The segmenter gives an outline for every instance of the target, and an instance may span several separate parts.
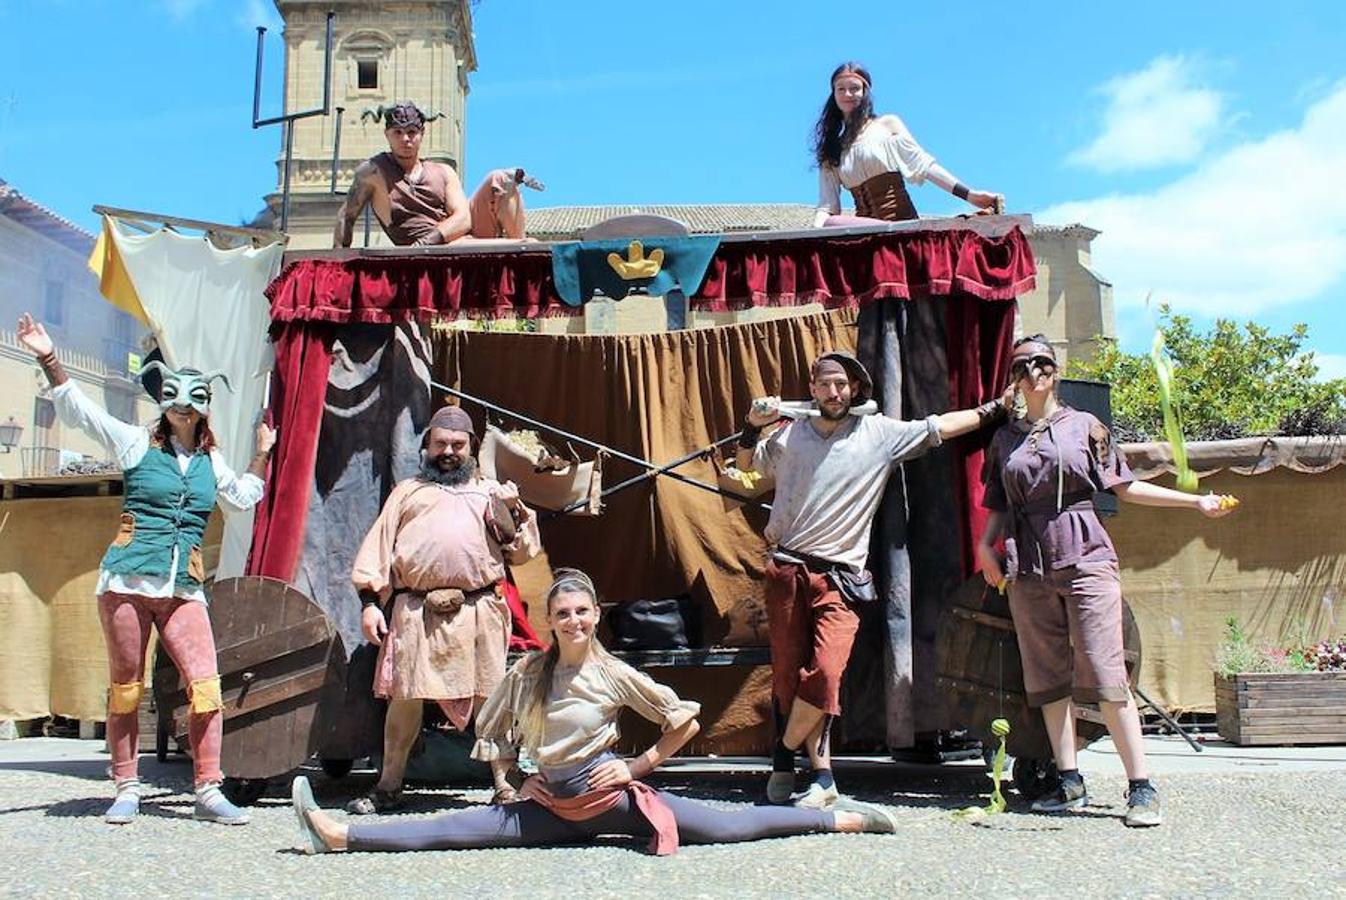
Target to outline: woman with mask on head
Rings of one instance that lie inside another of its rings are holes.
[[[1098,702],[1129,779],[1126,825],[1140,827],[1161,824],[1160,797],[1148,779],[1139,716],[1123,660],[1122,601],[1117,554],[1092,505],[1093,492],[1109,491],[1128,503],[1192,509],[1212,518],[1227,514],[1237,502],[1230,497],[1188,494],[1135,480],[1106,427],[1092,415],[1062,404],[1056,395],[1060,374],[1054,350],[1043,334],[1017,340],[1011,354],[1011,378],[1026,407],[1026,416],[1003,425],[994,435],[986,456],[984,506],[992,511],[976,549],[983,577],[994,588],[1006,585],[1022,658],[1024,687],[1029,704],[1041,708],[1061,780],[1053,792],[1032,802],[1033,811],[1051,813],[1084,807],[1089,801],[1076,763],[1075,702]],[[1005,553],[1003,561],[993,546],[1004,535]]]
[[[917,142],[898,115],[875,115],[872,98],[872,79],[866,68],[857,62],[845,62],[832,72],[829,95],[815,127],[813,154],[819,169],[819,199],[812,227],[873,224],[919,218],[905,184],[919,184],[928,180],[979,209],[992,209],[1004,199],[999,195],[968,188],[934,160]],[[855,201],[856,215],[841,215],[840,187],[847,187]]]
[[[138,814],[141,788],[137,773],[138,713],[144,686],[144,658],[152,624],[187,688],[190,711],[188,731],[196,786],[195,818],[227,824],[246,824],[248,815],[228,801],[221,792],[222,701],[214,642],[207,610],[202,543],[206,523],[216,503],[236,512],[249,509],[262,499],[264,471],[276,433],[263,423],[256,428],[256,455],[245,473],[236,476],[218,451],[208,422],[212,380],[224,376],[185,368],[175,372],[157,361],[146,365],[161,370],[160,417],[150,429],[119,421],[84,395],[75,382],[68,379],[44,326],[25,313],[18,323],[18,341],[35,356],[51,386],[51,396],[63,421],[97,439],[120,465],[124,474],[124,498],[118,533],[102,560],[96,592],[110,666],[107,731],[116,796],[104,819],[115,824],[129,824]]]
[[[317,807],[306,778],[295,778],[293,797],[306,852],[423,850],[555,845],[585,842],[601,834],[652,837],[651,850],[660,856],[674,852],[679,843],[722,843],[810,833],[843,832],[895,832],[895,821],[887,810],[851,801],[840,802],[834,811],[773,807],[719,809],[648,787],[640,781],[697,734],[699,705],[688,701],[607,653],[594,635],[600,614],[595,588],[587,576],[577,570],[560,570],[545,599],[552,646],[517,663],[480,712],[473,755],[497,768],[512,766],[522,745],[540,769],[524,782],[517,801],[405,823],[343,825]],[[660,725],[664,734],[655,745],[633,759],[623,759],[610,749],[617,739],[617,715],[625,707]]]

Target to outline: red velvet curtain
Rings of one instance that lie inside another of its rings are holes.
[[[551,253],[544,250],[533,251],[435,255],[425,253],[344,258],[308,258],[288,263],[266,292],[272,303],[273,322],[316,321],[343,323],[389,324],[410,319],[428,321],[437,317],[453,319],[461,315],[534,317],[544,315],[581,313],[583,309],[567,307],[556,293],[552,278]]]
[[[829,308],[846,307],[873,300],[962,293],[985,300],[1010,300],[1033,287],[1035,268],[1031,247],[1019,227],[1000,236],[987,236],[969,228],[877,233],[871,235],[722,242],[701,285],[689,296],[692,310],[712,311],[768,305],[787,306],[818,302]],[[582,307],[567,307],[555,292],[549,251],[518,252],[299,259],[289,263],[268,289],[274,321],[357,322],[386,324],[407,319],[455,318],[460,315],[533,317],[582,313]]]
[[[1013,338],[1015,307],[1010,303],[954,302],[952,297],[946,308],[949,390],[949,409],[968,409],[1000,396],[1008,382],[1009,353]],[[982,463],[993,429],[984,429],[957,441],[955,451],[959,457],[960,472],[954,480],[957,503],[964,516],[960,535],[964,576],[970,575],[975,569],[974,542],[985,526],[988,512],[980,506],[984,491],[981,479]]]
[[[252,547],[247,568],[248,574],[293,581],[303,543],[305,520],[314,476],[315,460],[330,367],[332,342],[337,326],[319,322],[294,322],[274,324],[272,337],[277,355],[271,383],[271,416],[278,433],[266,493],[255,514]]]
[[[1036,269],[1031,247],[1018,226],[999,237],[989,237],[971,230],[942,230],[890,232],[859,236],[812,239],[786,239],[723,243],[714,257],[702,285],[691,299],[693,309],[714,311],[767,305],[785,306],[816,302],[830,308],[874,300],[963,293],[984,300],[1010,300],[1033,288]]]

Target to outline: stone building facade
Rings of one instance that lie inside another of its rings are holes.
[[[291,206],[287,231],[291,250],[329,248],[337,210],[360,163],[387,148],[382,123],[363,114],[402,100],[412,100],[429,113],[444,114],[427,125],[422,146],[422,157],[445,162],[464,172],[464,143],[469,74],[477,68],[468,0],[375,3],[359,0],[274,0],[285,24],[285,110],[297,112],[322,106],[326,11],[335,12],[331,115],[296,120],[291,178]],[[267,207],[253,224],[263,227],[279,226],[284,174],[284,131],[278,128],[276,191],[266,197]],[[338,115],[334,107],[341,107],[341,141],[334,194],[331,177]],[[371,247],[389,244],[375,220],[369,230]],[[364,228],[358,223],[353,246],[364,246]]]
[[[132,355],[141,353],[140,340],[148,331],[139,321],[105,301],[87,264],[95,237],[0,180],[0,426],[12,419],[23,428],[18,445],[0,449],[0,478],[54,474],[61,464],[87,456],[101,461],[106,455],[102,447],[82,433],[62,426],[47,395],[45,380],[29,354],[16,342],[16,321],[25,311],[42,321],[58,347],[68,374],[93,398],[125,422],[150,422],[157,409],[136,381],[131,380]]]

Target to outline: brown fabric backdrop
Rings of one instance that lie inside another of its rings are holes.
[[[123,499],[119,496],[76,496],[59,498],[23,499],[0,502],[0,719],[25,720],[55,714],[82,720],[105,720],[108,671],[105,647],[94,594],[100,561],[115,533]],[[218,510],[212,514],[202,545],[208,572],[218,563],[223,521]],[[96,480],[119,481],[120,474]]]
[[[660,465],[737,431],[753,396],[778,393],[787,398],[807,398],[808,363],[819,353],[832,349],[854,350],[856,312],[846,310],[769,322],[702,330],[631,336],[552,336],[448,330],[435,335],[435,380]],[[566,517],[543,524],[543,539],[552,565],[576,566],[589,573],[609,601],[624,601],[653,596],[669,596],[691,589],[701,611],[703,644],[765,645],[765,620],[761,602],[766,512],[755,508],[727,512],[722,497],[663,477],[613,495],[600,518]],[[605,463],[604,484],[610,486],[642,471],[632,464],[611,458]],[[711,463],[699,459],[677,470],[712,485],[716,480]],[[463,404],[479,424],[484,410]]]

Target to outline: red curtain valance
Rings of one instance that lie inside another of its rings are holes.
[[[692,310],[712,311],[768,305],[787,306],[818,302],[830,308],[857,305],[871,300],[965,293],[986,300],[1009,300],[1033,288],[1036,269],[1031,248],[1020,228],[1014,227],[1001,236],[987,236],[971,229],[947,228],[831,237],[827,236],[722,242],[702,283],[690,298]],[[390,323],[408,319],[455,318],[461,315],[494,317],[580,314],[583,308],[566,306],[554,289],[550,252],[513,252],[363,256],[340,259],[315,257],[291,261],[268,288],[274,322]]]
[[[829,308],[855,305],[878,299],[903,299],[964,293],[986,300],[1010,300],[1034,288],[1036,268],[1032,249],[1022,231],[1016,226],[1000,237],[988,237],[970,230],[927,230],[801,240],[770,240],[722,243],[692,301],[693,308],[712,311],[758,306],[789,306],[818,302]]]
[[[460,315],[498,317],[528,317],[581,312],[564,305],[553,286],[551,254],[547,252],[514,252],[441,255],[421,254],[402,256],[380,255],[340,259],[310,258],[290,262],[267,288],[274,323],[295,321],[385,324],[412,319],[427,321],[436,317],[456,318]]]

